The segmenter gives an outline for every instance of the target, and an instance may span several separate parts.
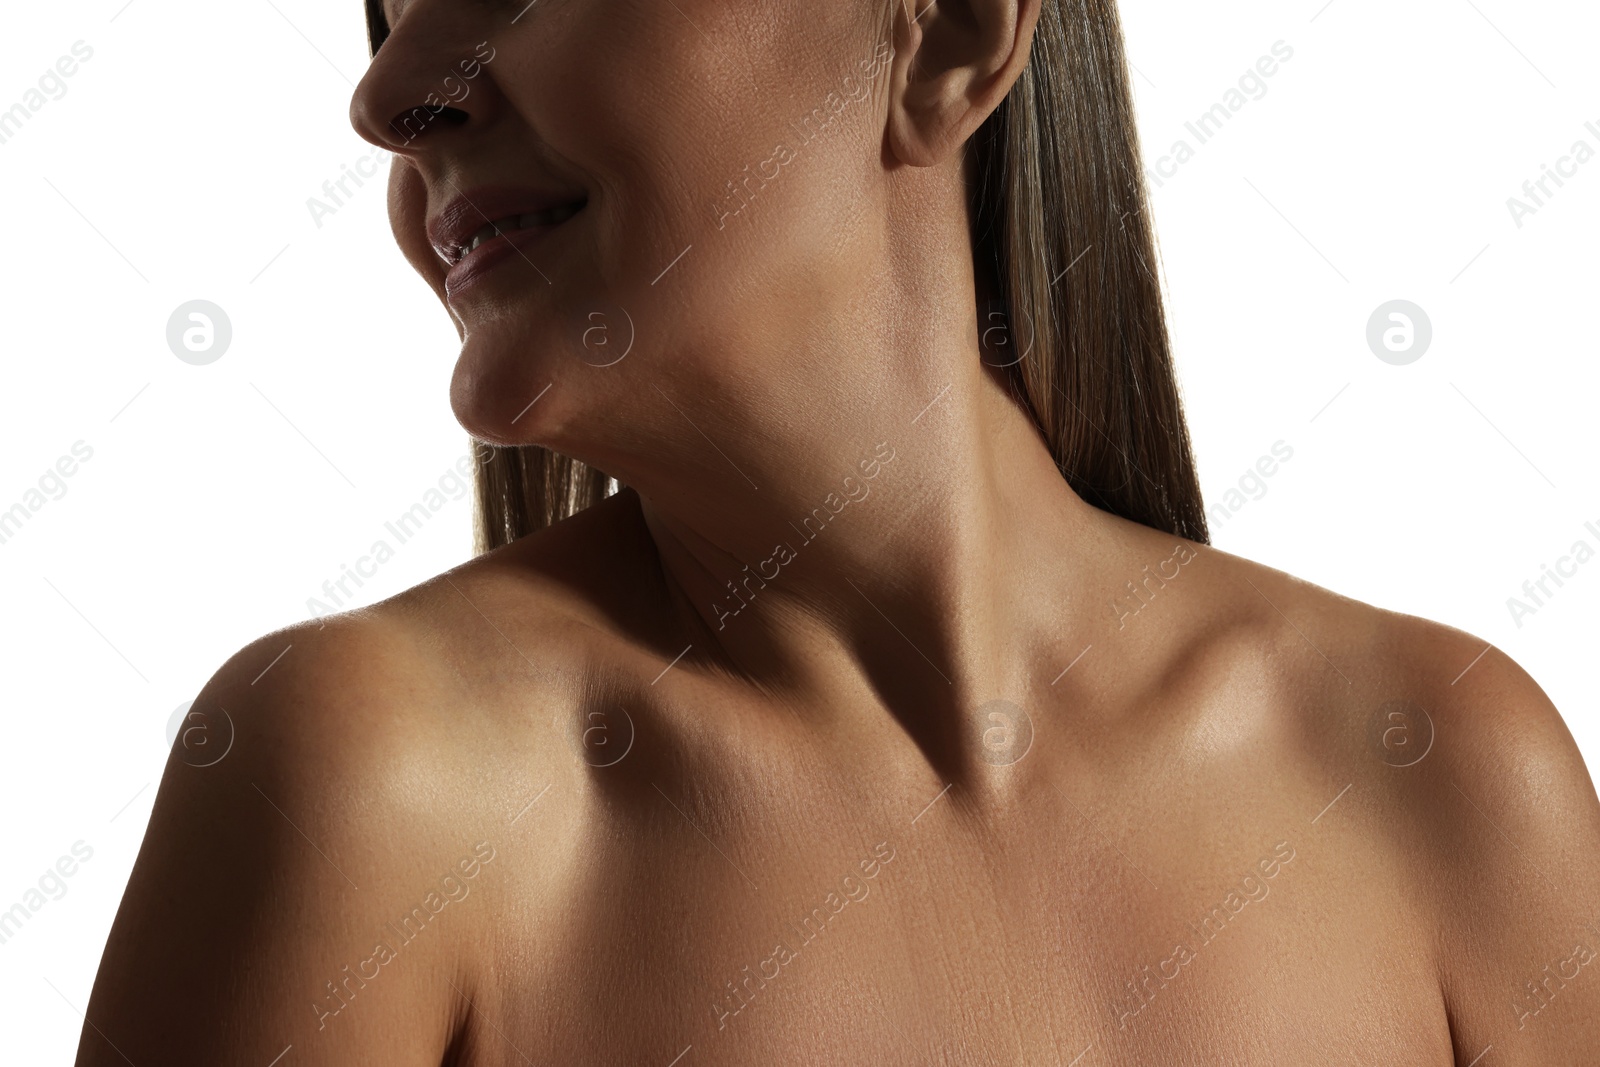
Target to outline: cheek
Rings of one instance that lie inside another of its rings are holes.
[[[573,29],[572,43],[557,50],[565,59],[540,74],[543,97],[533,111],[554,147],[589,173],[594,188],[597,266],[602,276],[615,285],[628,285],[639,274],[647,284],[685,246],[696,241],[708,215],[703,208],[722,179],[741,111],[730,103],[738,97],[716,68],[722,66],[710,48],[669,4],[628,12],[628,17]]]
[[[588,171],[595,187],[589,294],[601,293],[651,324],[653,339],[713,358],[704,338],[682,335],[711,320],[723,335],[738,331],[738,320],[765,320],[769,310],[755,305],[752,294],[810,290],[821,273],[818,261],[836,256],[850,192],[864,183],[845,180],[851,154],[870,160],[875,153],[857,141],[865,110],[844,116],[805,144],[806,128],[796,122],[809,115],[854,57],[847,45],[827,62],[794,47],[758,8],[679,2],[712,39],[708,40],[670,4],[650,3],[599,25],[574,28],[572,45],[560,48],[560,74],[548,69],[539,81],[563,106],[537,108],[553,145]],[[697,310],[688,321],[679,312],[687,305]],[[658,332],[669,323],[674,337]]]
[[[728,254],[748,265],[774,232],[807,231],[805,225],[749,226],[753,219],[771,223],[818,199],[812,195],[848,138],[839,136],[850,122],[838,122],[808,151],[779,151],[779,145],[796,146],[804,131],[794,123],[809,114],[855,58],[844,29],[813,16],[804,28],[762,4],[729,4],[724,0],[614,0],[550,22],[550,36],[509,80],[522,88],[522,110],[556,151],[587,172],[597,193],[596,249],[600,274],[613,285],[648,284],[689,245],[694,249],[674,270]]]

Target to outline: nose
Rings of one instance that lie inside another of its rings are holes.
[[[351,99],[350,118],[355,131],[375,146],[412,157],[465,129],[479,130],[489,125],[503,103],[490,68],[496,53],[489,39],[491,26],[461,13],[462,6],[446,0],[413,0],[383,41]]]

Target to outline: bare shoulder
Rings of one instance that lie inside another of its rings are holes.
[[[1316,742],[1333,762],[1360,758],[1376,769],[1374,781],[1392,801],[1415,801],[1433,819],[1453,819],[1467,827],[1485,825],[1469,800],[1483,809],[1523,807],[1527,818],[1539,823],[1600,832],[1600,808],[1589,773],[1562,716],[1543,689],[1513,658],[1484,638],[1443,623],[1371,605],[1272,568],[1214,549],[1204,550],[1218,562],[1209,579],[1212,603],[1231,605],[1215,609],[1223,618],[1196,629],[1225,649],[1248,648],[1262,675],[1272,673],[1286,713],[1304,723],[1303,739]],[[1582,842],[1591,849],[1600,839]]]
[[[193,777],[183,769],[216,766],[218,779],[250,773],[314,801],[319,810],[339,816],[346,801],[366,812],[459,824],[476,816],[474,805],[495,792],[497,767],[503,762],[518,767],[518,779],[556,772],[572,755],[555,744],[550,725],[635,643],[634,628],[649,622],[648,580],[625,502],[612,499],[552,527],[463,564],[374,605],[284,627],[247,643],[218,669],[199,695],[168,767],[166,791],[176,796]],[[475,788],[441,790],[441,782],[458,781],[469,764]]]
[[[356,616],[278,630],[246,645],[219,668],[197,697],[168,760],[147,830],[103,954],[87,1013],[78,1060],[79,1064],[270,1062],[292,1045],[304,1063],[346,1062],[381,1048],[384,1062],[437,1065],[453,1026],[449,1002],[423,967],[403,968],[380,984],[375,970],[349,972],[369,960],[387,912],[426,890],[470,846],[431,806],[427,776],[414,773],[420,718],[404,713],[409,678],[405,648],[376,617]],[[378,987],[360,1011],[346,1012],[361,985]],[[447,946],[441,937],[411,954],[426,958]]]
[[[1254,662],[1270,666],[1289,736],[1308,775],[1326,780],[1330,800],[1339,788],[1351,833],[1339,847],[1370,849],[1391,857],[1398,886],[1433,921],[1432,951],[1458,1062],[1466,1065],[1492,1046],[1495,1064],[1576,1062],[1600,1040],[1600,807],[1590,773],[1557,707],[1524,668],[1486,639],[1442,623],[1366,604],[1240,557],[1209,550],[1216,564],[1209,581],[1230,590],[1232,632],[1251,634]]]
[[[651,613],[648,567],[626,502],[613,498],[555,525],[465,563],[376,604],[285,628],[251,642],[217,671],[195,709],[229,708],[236,726],[236,750],[275,753],[281,775],[319,793],[319,805],[341,790],[359,795],[365,807],[408,818],[425,812],[447,826],[492,818],[504,800],[517,797],[530,782],[554,780],[573,763],[560,727],[601,678],[619,666],[646,635]]]
[[[473,664],[499,666],[522,662],[528,682],[564,685],[563,678],[586,662],[620,653],[626,645],[658,643],[666,618],[659,562],[632,490],[624,490],[558,523],[470,561],[375,606],[385,619],[431,649],[437,660],[462,676]]]
[[[1534,679],[1506,653],[1476,635],[1408,615],[1383,620],[1393,650],[1389,670],[1410,683],[1420,715],[1406,727],[1432,743],[1426,753],[1416,747],[1389,775],[1389,797],[1405,817],[1390,826],[1418,865],[1418,879],[1437,918],[1440,980],[1460,1063],[1470,1062],[1492,1046],[1498,1064],[1577,1062],[1600,1041],[1600,805],[1589,771],[1556,705]]]
[[[530,802],[549,792],[557,820],[573,816],[559,801],[575,760],[555,729],[562,707],[584,690],[592,644],[611,634],[604,592],[572,588],[570,576],[599,570],[571,565],[572,542],[599,541],[605,522],[584,530],[551,531],[464,565],[377,605],[275,630],[244,645],[216,670],[197,697],[168,759],[144,841],[105,950],[84,1027],[79,1064],[272,1062],[292,1046],[296,1062],[438,1064],[459,1035],[479,943],[508,896],[536,900],[544,887],[515,861]]]

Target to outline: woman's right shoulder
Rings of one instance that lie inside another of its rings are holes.
[[[282,627],[246,643],[213,673],[180,726],[94,988],[79,1064],[142,1063],[269,1062],[288,1045],[319,1049],[319,1063],[370,1059],[414,1067],[437,1064],[453,1033],[454,1008],[425,977],[457,964],[472,924],[445,924],[455,935],[421,938],[404,952],[413,960],[347,1013],[334,986],[373,949],[371,935],[430,891],[439,899],[441,873],[493,857],[531,797],[566,773],[574,759],[544,731],[525,731],[513,744],[506,712],[485,700],[482,663],[463,660],[461,648],[498,638],[472,605],[459,609],[483,629],[452,641],[418,621],[428,597],[446,604],[453,584],[487,612],[502,579],[470,566],[375,606]],[[526,667],[522,687],[531,717],[547,717],[559,699]],[[530,630],[515,637],[532,659],[551,659]]]
[[[645,562],[638,509],[630,492],[627,499],[615,496],[560,522],[479,555],[368,606],[352,608],[281,627],[242,646],[217,672],[221,683],[278,676],[319,690],[382,698],[397,684],[416,686],[436,674],[471,675],[475,658],[496,662],[505,654],[548,662],[562,658],[562,644],[603,617],[615,587],[638,585],[638,568],[626,564]]]
[[[639,655],[654,614],[655,558],[632,493],[610,498],[564,521],[486,553],[373,604],[283,626],[245,643],[218,668],[197,697],[171,760],[192,765],[213,758],[222,744],[251,747],[319,768],[322,775],[380,774],[391,760],[414,761],[413,750],[477,749],[550,735],[542,727],[579,699],[594,675]]]
[[[191,744],[212,745],[211,754],[186,751],[182,732],[173,759],[193,763],[216,755],[212,730],[252,736],[258,744],[319,762],[336,757],[344,761],[380,760],[391,746],[420,743],[431,735],[459,732],[473,711],[491,702],[514,672],[516,687],[528,700],[556,698],[584,657],[572,622],[582,603],[519,570],[482,556],[377,603],[283,626],[245,643],[215,670],[189,711],[189,722],[205,729],[188,734]]]

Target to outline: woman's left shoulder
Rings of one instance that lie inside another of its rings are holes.
[[[1510,844],[1509,859],[1523,846],[1517,828],[1531,841],[1546,841],[1565,866],[1585,867],[1595,876],[1594,921],[1600,926],[1600,805],[1587,766],[1560,712],[1544,689],[1514,657],[1485,638],[1444,623],[1379,607],[1335,592],[1282,571],[1212,549],[1217,564],[1211,590],[1226,590],[1225,624],[1202,628],[1206,642],[1232,649],[1279,710],[1273,725],[1310,756],[1316,771],[1368,786],[1376,802],[1413,807],[1427,821],[1433,841],[1451,843],[1452,862],[1497,843]]]
[[[1482,638],[1436,622],[1391,614],[1380,625],[1393,636],[1394,671],[1410,674],[1430,721],[1433,751],[1413,768],[1396,768],[1391,795],[1410,810],[1406,835],[1437,918],[1440,982],[1461,1062],[1471,1062],[1492,1045],[1496,1062],[1509,1065],[1581,1062],[1600,1041],[1600,804],[1586,764],[1560,712],[1542,687],[1507,653]]]
[[[1319,591],[1303,591],[1302,611],[1341,637],[1335,642],[1346,684],[1335,685],[1343,745],[1336,760],[1361,789],[1345,799],[1368,808],[1359,824],[1408,869],[1405,877],[1432,923],[1439,984],[1460,1063],[1474,1062],[1492,1046],[1496,1063],[1511,1065],[1577,1062],[1600,1042],[1600,801],[1581,753],[1556,704],[1525,668],[1491,641],[1452,626]]]
[[[1417,772],[1388,778],[1391,782],[1459,801],[1476,786],[1491,805],[1524,805],[1532,813],[1547,812],[1600,835],[1600,806],[1585,763],[1559,710],[1531,674],[1509,654],[1485,638],[1441,622],[1369,604],[1277,570],[1229,556],[1236,577],[1251,589],[1238,595],[1241,603],[1253,602],[1256,633],[1272,629],[1280,660],[1293,648],[1299,668],[1286,673],[1301,690],[1324,696],[1305,705],[1321,707],[1337,730],[1365,748],[1385,770]]]
[[[1196,618],[1196,632],[1209,640],[1254,648],[1261,663],[1278,665],[1281,683],[1305,693],[1326,693],[1326,706],[1360,716],[1372,710],[1380,724],[1393,721],[1387,715],[1415,715],[1414,733],[1434,733],[1437,753],[1461,762],[1460,774],[1473,774],[1486,763],[1541,780],[1577,778],[1593,798],[1581,757],[1554,703],[1526,669],[1489,640],[1448,624],[1370,604],[1277,569],[1207,546],[1201,550],[1217,561],[1206,593],[1231,605]],[[1390,744],[1412,743],[1394,732]],[[1396,763],[1417,753],[1392,753]]]
[[[1395,693],[1395,703],[1413,706],[1427,717],[1415,727],[1430,734],[1440,776],[1419,784],[1461,795],[1473,784],[1490,794],[1508,794],[1548,812],[1596,818],[1591,828],[1600,831],[1600,807],[1582,756],[1558,708],[1532,675],[1512,656],[1483,637],[1434,620],[1360,604],[1349,612],[1360,619],[1368,665],[1364,670],[1370,682]]]

